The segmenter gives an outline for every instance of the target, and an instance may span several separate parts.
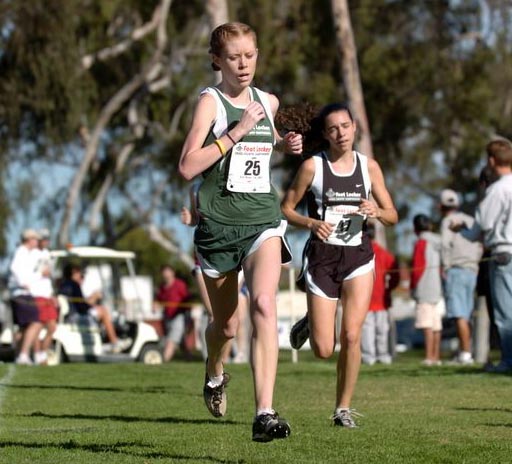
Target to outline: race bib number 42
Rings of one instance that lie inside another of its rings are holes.
[[[334,226],[333,231],[326,241],[326,243],[341,246],[359,246],[362,242],[362,232],[363,226],[366,216],[358,213],[358,207],[344,206],[330,206],[325,209],[325,216],[324,220]]]
[[[238,142],[233,148],[231,154],[230,165],[228,174],[227,189],[233,192],[258,193],[269,193],[271,189],[270,180],[270,160],[272,152],[272,144],[260,142]]]

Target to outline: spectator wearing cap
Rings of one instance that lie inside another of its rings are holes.
[[[9,289],[14,323],[18,325],[20,332],[19,348],[16,363],[20,364],[31,365],[32,361],[30,356],[33,345],[41,329],[38,310],[34,299],[30,291],[31,286],[38,279],[37,262],[37,254],[33,251],[38,247],[39,235],[34,229],[26,229],[21,236],[21,243],[16,249],[9,268]]]
[[[441,224],[441,240],[442,244],[441,253],[443,272],[444,293],[447,312],[447,317],[455,321],[459,346],[458,354],[454,357],[453,362],[458,364],[469,365],[474,363],[471,348],[471,318],[475,301],[475,291],[480,258],[483,252],[481,244],[477,242],[472,242],[450,229],[452,223],[464,224],[468,229],[473,226],[474,218],[458,210],[460,203],[458,194],[454,190],[446,189],[441,192],[440,199],[440,208],[443,218]]]
[[[45,336],[41,341],[39,337],[35,340],[34,348],[34,359],[35,363],[44,365],[48,363],[48,351],[51,345],[55,331],[57,327],[58,310],[52,282],[52,268],[49,248],[50,238],[50,233],[48,229],[41,229],[39,233],[38,247],[33,251],[36,255],[37,277],[30,287],[30,292],[34,298],[39,312],[39,320],[46,331]]]

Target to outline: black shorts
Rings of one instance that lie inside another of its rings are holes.
[[[336,299],[340,298],[343,282],[356,276],[364,274],[373,269],[374,252],[369,238],[364,235],[360,246],[338,246],[326,243],[315,238],[309,239],[305,246],[303,256],[303,267],[297,283],[300,289],[325,298]]]
[[[21,295],[10,299],[11,307],[13,311],[13,320],[19,327],[23,328],[34,322],[39,322],[39,313],[37,305],[35,300],[32,296],[28,295]]]

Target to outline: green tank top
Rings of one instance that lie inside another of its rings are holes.
[[[273,118],[266,96],[251,87],[252,99],[262,104],[265,109],[266,116],[219,161],[203,172],[203,181],[198,193],[198,210],[201,216],[223,224],[236,225],[262,224],[272,222],[281,217],[280,202],[276,191],[270,181],[270,163],[274,142]],[[207,88],[203,92],[213,96],[217,104],[217,116],[203,146],[208,145],[224,134],[240,120],[244,109],[234,106],[217,88]]]

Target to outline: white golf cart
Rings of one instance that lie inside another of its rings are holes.
[[[94,285],[96,290],[101,291],[103,304],[111,311],[113,322],[119,339],[131,341],[125,350],[119,353],[111,353],[110,345],[103,343],[102,329],[92,318],[85,316],[68,318],[70,306],[67,296],[58,295],[59,311],[58,327],[54,335],[54,347],[50,354],[48,363],[54,365],[64,361],[99,362],[141,362],[145,364],[161,364],[163,359],[159,335],[153,325],[143,321],[143,305],[151,304],[151,296],[135,274],[134,265],[135,254],[130,251],[119,251],[103,247],[82,246],[61,250],[52,250],[50,254],[52,259],[55,277],[59,278],[65,263],[72,262],[86,268],[86,277],[84,284]],[[4,324],[0,341],[3,347],[14,346],[12,324]],[[146,299],[142,298],[145,289]]]

